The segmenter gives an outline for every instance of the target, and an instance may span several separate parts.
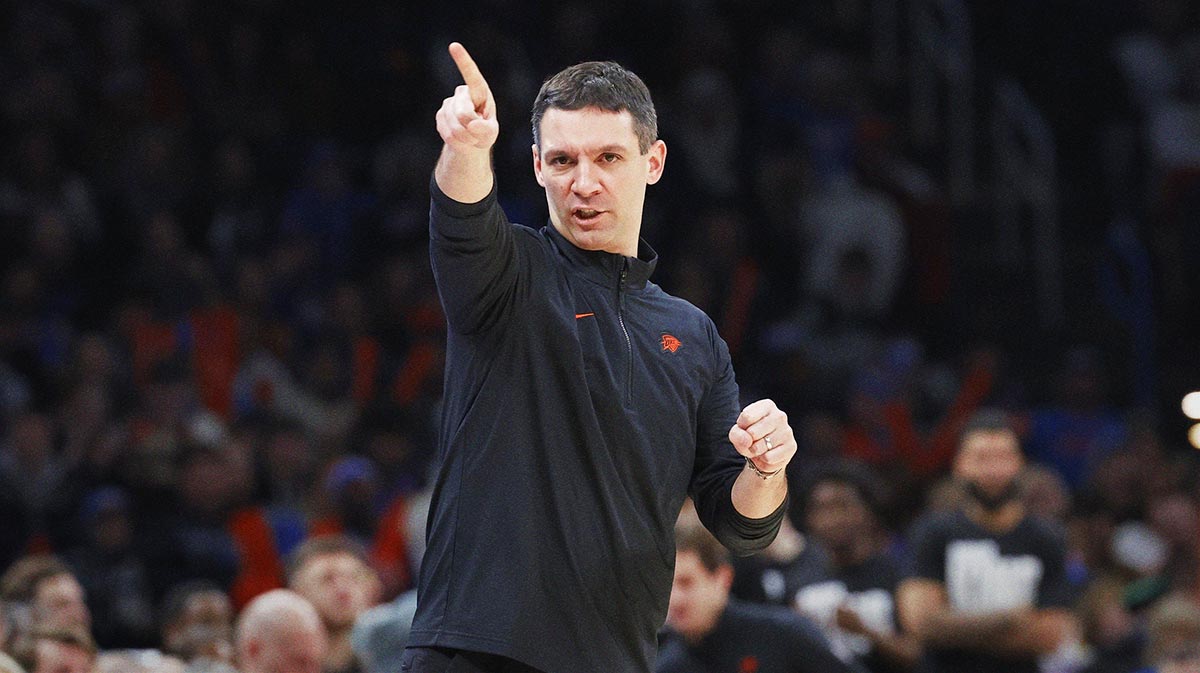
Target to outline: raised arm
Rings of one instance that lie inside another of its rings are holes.
[[[473,59],[460,43],[452,42],[448,49],[464,81],[451,97],[446,98],[436,115],[436,126],[445,144],[433,174],[437,185],[446,196],[463,203],[476,203],[491,193],[494,180],[491,163],[491,149],[497,139],[499,132],[495,101],[485,79]]]
[[[783,471],[797,451],[797,445],[786,415],[770,400],[759,400],[743,409],[735,425],[730,428],[729,439],[738,453],[754,464],[754,470],[748,464],[734,483],[732,494],[734,507],[743,516],[754,519],[766,517],[777,510],[787,498],[787,478]]]

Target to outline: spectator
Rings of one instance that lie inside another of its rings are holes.
[[[115,487],[104,487],[94,491],[85,498],[79,517],[86,540],[65,555],[84,589],[91,612],[95,615],[94,634],[99,646],[104,648],[125,647],[149,647],[155,643],[154,620],[154,600],[148,566],[135,545],[133,515],[128,497],[123,490]]]
[[[328,645],[325,631],[320,618],[311,603],[298,594],[289,590],[277,589],[263,594],[249,603],[239,617],[236,629],[236,647],[241,673],[320,673]]]
[[[1150,665],[1141,673],[1194,673],[1200,670],[1200,607],[1193,600],[1171,595],[1158,603],[1151,611],[1147,628],[1148,638],[1144,660]]]
[[[1038,657],[1050,655],[1069,642],[1078,630],[1069,609],[1070,599],[1065,571],[1063,534],[1046,522],[1029,516],[1017,496],[1016,480],[1023,463],[1020,445],[1005,413],[986,409],[977,413],[965,426],[954,465],[955,476],[963,482],[969,497],[960,510],[929,515],[917,523],[912,541],[913,566],[909,577],[901,583],[896,594],[902,625],[924,645],[923,670],[933,673],[941,671],[1006,672],[1038,671]]]
[[[755,671],[761,673],[835,672],[852,670],[832,653],[817,629],[803,618],[784,608],[747,604],[728,597],[734,573],[726,549],[706,531],[693,523],[683,523],[677,529],[675,575],[667,617],[668,635],[661,649],[656,669],[658,673],[684,673],[699,670]]]
[[[1051,465],[1073,488],[1082,484],[1104,459],[1122,447],[1129,438],[1129,429],[1118,411],[1113,408],[1108,387],[1107,374],[1096,348],[1078,347],[1068,351],[1063,358],[1063,363],[1054,382],[1055,398],[1053,403],[1033,411],[1029,420],[1030,429],[1026,440],[1030,458]]]
[[[73,628],[87,634],[90,642],[91,614],[85,601],[84,590],[72,571],[57,557],[46,555],[33,555],[23,558],[11,566],[0,579],[0,599],[8,603],[27,606],[29,618],[26,628]]]
[[[96,646],[89,635],[83,629],[68,627],[38,627],[32,631],[23,646],[18,649],[18,660],[28,673],[90,673],[97,654]]]
[[[357,618],[378,601],[381,587],[377,576],[370,566],[364,550],[351,540],[340,536],[325,536],[310,539],[295,550],[288,572],[289,587],[312,603],[320,617],[328,635],[328,646],[323,662],[324,673],[357,673],[362,669],[355,657],[350,638],[351,631]]]
[[[211,661],[232,664],[234,660],[233,637],[233,607],[228,595],[215,583],[202,580],[192,580],[176,586],[167,594],[161,613],[162,633],[161,637],[163,650],[190,665],[194,662]]]
[[[800,588],[794,597],[796,609],[822,627],[835,654],[848,663],[858,663],[873,673],[914,670],[921,650],[915,638],[899,629],[895,607],[895,592],[901,573],[899,565],[886,551],[887,538],[879,520],[880,510],[878,488],[865,471],[848,464],[817,475],[803,494],[806,527],[816,541],[829,552],[828,570],[825,576]]]

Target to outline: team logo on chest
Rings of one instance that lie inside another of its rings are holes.
[[[663,332],[661,335],[661,344],[663,352],[669,352],[674,353],[682,346],[682,342],[677,338],[669,333]]]

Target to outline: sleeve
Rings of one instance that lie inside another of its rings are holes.
[[[499,324],[512,312],[519,278],[516,256],[518,252],[513,229],[497,200],[495,184],[490,193],[479,202],[470,204],[457,202],[445,195],[431,177],[430,242],[431,265],[441,301],[450,328],[464,334],[478,333]]]
[[[1044,549],[1041,555],[1044,566],[1044,572],[1038,588],[1037,608],[1070,608],[1073,604],[1073,592],[1067,576],[1065,554],[1066,544],[1064,531],[1056,527],[1048,527]]]
[[[941,529],[936,518],[927,518],[919,521],[913,528],[911,550],[904,576],[908,578],[927,579],[945,583],[945,550],[944,537],[941,533]]]
[[[733,448],[727,436],[740,411],[738,404],[738,390],[728,349],[710,324],[711,336],[718,365],[716,369],[720,373],[705,395],[698,414],[697,451],[688,492],[695,503],[700,520],[713,535],[734,554],[745,556],[765,548],[775,539],[788,505],[787,500],[773,513],[761,519],[750,519],[740,514],[732,504],[732,486],[744,467],[744,460]]]

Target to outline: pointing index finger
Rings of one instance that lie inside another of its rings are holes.
[[[482,111],[486,104],[488,96],[488,86],[478,67],[463,45],[457,42],[452,42],[449,46],[449,52],[467,86],[473,103],[477,111]]]

